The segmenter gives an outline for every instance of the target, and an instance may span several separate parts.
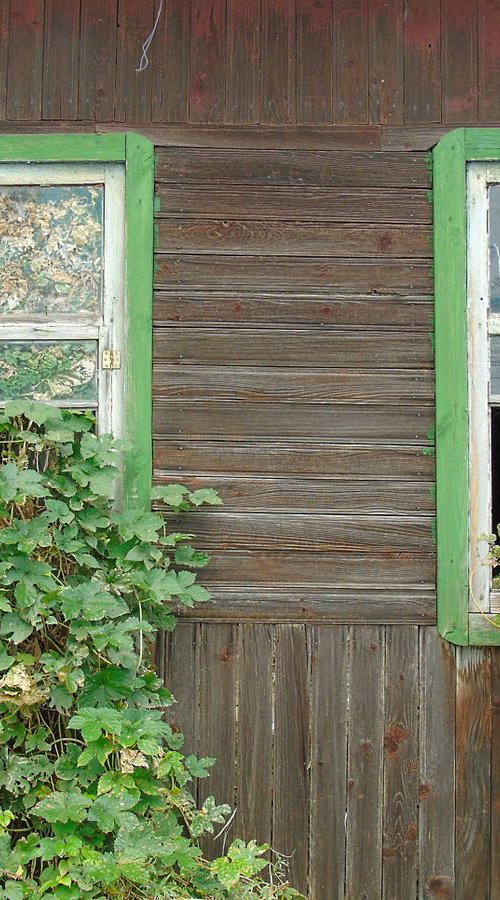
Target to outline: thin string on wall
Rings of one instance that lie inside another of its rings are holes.
[[[152,30],[142,46],[142,53],[139,66],[135,71],[138,73],[143,72],[147,67],[149,63],[148,52],[155,35],[163,7],[163,0],[160,0],[160,4],[158,10]]]

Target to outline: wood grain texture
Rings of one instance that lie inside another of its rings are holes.
[[[6,111],[8,119],[35,121],[41,119],[42,105],[42,79],[44,32],[44,0],[10,0],[9,11],[9,45],[7,79],[7,98]]]
[[[369,0],[370,34],[370,122],[395,123],[404,121],[404,85],[403,4],[391,2],[387,0]]]
[[[386,627],[385,686],[384,781],[384,807],[382,865],[383,885],[382,896],[388,900],[397,900],[404,897],[415,897],[417,893],[418,871],[419,738],[418,715],[419,691],[419,650],[418,629],[414,627],[403,628],[396,627]]]
[[[189,115],[189,93],[191,34],[191,0],[164,0],[164,5],[157,27],[157,31],[149,52],[154,75],[152,86],[152,100],[151,121],[160,123],[165,122],[187,122]]]
[[[257,128],[253,126],[229,126],[191,125],[187,123],[162,126],[154,125],[145,125],[138,122],[134,129],[148,138],[158,147],[172,146],[229,149],[252,149],[271,150],[275,149],[322,150],[380,150],[382,136],[384,129],[379,126],[342,125],[329,127],[323,126],[261,125]],[[119,123],[112,121],[100,121],[97,127],[100,132],[110,132],[122,129]],[[431,147],[431,142],[422,147],[422,133],[420,127],[415,134],[407,136],[410,141],[414,140],[416,150],[425,150]],[[439,129],[440,133],[450,129],[448,127]],[[433,135],[436,131],[436,125],[432,130]],[[392,149],[406,149],[397,146]]]
[[[217,488],[227,512],[240,511],[255,512],[264,511],[303,512],[313,511],[340,514],[356,514],[361,509],[368,515],[432,515],[435,509],[433,484],[422,482],[412,483],[381,481],[347,481],[343,479],[301,479],[286,477],[280,479],[263,477],[251,478],[225,476],[217,479]],[[187,485],[193,490],[214,485],[214,477],[184,474],[170,473],[157,473],[156,483],[181,483]]]
[[[151,119],[151,106],[153,71],[151,64],[142,71],[136,71],[140,66],[143,43],[151,32],[154,20],[155,0],[119,0],[118,13],[117,46],[114,119],[119,122],[136,122],[149,123]]]
[[[174,632],[162,634],[159,638],[156,657],[159,674],[177,702],[166,709],[166,717],[175,731],[181,731],[186,739],[182,749],[187,755],[198,752],[199,704],[200,626],[194,623],[181,621],[177,624]]]
[[[433,0],[407,0],[405,7],[404,30],[405,50],[404,54],[405,66],[405,123],[441,122],[441,70],[440,47],[440,9]]]
[[[168,365],[158,362],[153,374],[155,398],[197,400],[238,400],[263,403],[280,401],[284,402],[386,404],[393,403],[399,406],[432,405],[434,398],[433,373],[427,370],[401,371],[397,373],[363,370],[337,369],[333,379],[331,369],[294,369],[273,367],[211,366]]]
[[[0,121],[5,119],[6,115],[7,99],[7,79],[8,69],[9,39],[10,35],[9,28],[9,19],[10,13],[9,4],[5,2],[0,5]]]
[[[384,672],[383,668],[385,635],[382,627],[364,625],[351,628],[349,700],[349,744],[347,770],[346,851],[346,900],[381,897],[382,861],[383,761],[384,707]]]
[[[431,204],[426,190],[402,188],[375,189],[311,188],[297,186],[255,187],[240,188],[174,185],[164,186],[160,184],[158,192],[160,206],[159,217],[201,218],[248,219],[269,219],[316,222],[411,224],[431,224]]]
[[[277,185],[355,188],[415,187],[430,188],[430,176],[427,155],[423,153],[395,152],[344,151],[320,149],[294,150],[201,149],[194,147],[187,153],[185,148],[174,147],[159,147],[156,177],[159,182],[178,184],[200,183],[219,184]]]
[[[227,22],[227,47],[225,108],[224,119],[227,124],[258,124],[260,116],[260,89],[261,41],[260,0],[246,0],[245,4],[237,0],[227,0],[226,10]]]
[[[209,443],[202,441],[156,440],[154,448],[155,467],[159,470],[198,472],[217,475],[230,473],[268,475],[282,474],[335,476],[339,478],[351,476],[410,480],[420,478],[430,481],[434,476],[435,465],[431,448],[424,448],[407,445],[389,445],[386,441],[376,445],[340,445],[330,441],[326,442],[316,441],[310,437],[297,445],[282,441],[213,441]]]
[[[216,757],[217,761],[209,777],[199,782],[198,798],[201,803],[209,795],[215,796],[218,804],[227,802],[233,809],[235,800],[236,762],[236,693],[237,671],[237,626],[230,624],[210,624],[201,624],[201,634],[199,680],[200,709],[198,751],[199,755]],[[221,855],[224,837],[220,836],[217,841],[208,836],[203,841],[204,850],[211,858]],[[230,828],[228,836],[230,843],[234,834]]]
[[[247,515],[236,513],[198,513],[192,512],[188,525],[182,516],[173,520],[179,531],[189,528],[196,534],[198,543],[204,549],[225,549],[336,552],[358,553],[362,554],[404,551],[410,554],[431,553],[433,546],[430,523],[425,517],[407,517],[403,521],[398,517],[380,516],[351,516],[316,514],[285,516],[273,513]]]
[[[203,438],[208,441],[223,439],[288,439],[296,442],[306,440],[313,434],[320,440],[350,441],[373,443],[388,440],[404,443],[414,443],[421,446],[427,444],[427,436],[435,418],[430,407],[402,408],[395,417],[393,406],[368,406],[341,404],[334,406],[295,403],[292,407],[282,403],[250,403],[203,401],[176,401],[157,400],[153,412],[153,426],[156,437],[177,438],[181,435],[185,441]]]
[[[289,860],[289,878],[298,890],[306,891],[308,878],[308,841],[309,825],[307,812],[309,805],[310,775],[310,718],[308,685],[309,677],[306,631],[303,625],[278,625],[276,631],[274,786],[273,817],[273,849],[291,856]]]
[[[345,779],[332,779],[331,772],[345,770],[347,758],[348,627],[313,626],[308,632],[311,675],[311,778],[310,801],[311,816],[310,823],[310,895],[323,898],[344,896],[346,783]]]
[[[490,778],[491,750],[491,713],[490,702],[491,680],[491,659],[489,650],[459,647],[457,651],[456,786],[456,893],[458,897],[474,896],[478,900],[490,900],[490,883],[488,867],[483,864],[489,853],[490,843]]]
[[[371,257],[389,259],[394,258],[421,259],[431,257],[431,229],[427,226],[366,225],[361,231],[359,225],[328,225],[303,223],[297,224],[285,222],[227,221],[223,219],[199,221],[194,218],[180,221],[176,219],[159,219],[157,252],[171,252],[237,255],[281,256],[326,258],[337,257],[364,258]],[[339,291],[342,286],[334,284]]]
[[[222,123],[224,114],[224,96],[225,86],[224,79],[225,57],[225,0],[191,0],[191,45],[189,107],[189,121],[194,124],[202,123]]]
[[[296,120],[298,124],[329,124],[333,121],[336,98],[335,72],[332,65],[336,62],[332,49],[332,43],[335,26],[333,0],[300,0],[297,5],[297,35],[296,44],[297,66],[296,80],[297,86],[297,109]]]
[[[267,365],[272,367],[291,366],[336,368],[415,369],[432,369],[432,356],[429,336],[402,331],[398,333],[378,331],[370,332],[329,327],[263,328],[227,326],[224,330],[207,327],[181,327],[156,330],[154,336],[154,359],[171,363],[178,362],[184,365],[197,365],[218,364],[222,357],[227,365],[249,366]]]
[[[499,744],[500,736],[500,654],[495,647],[491,651],[492,680],[491,685],[491,714],[492,718],[491,745],[492,749],[491,764],[491,843],[490,847],[491,861],[491,874],[490,895],[494,898],[500,891],[500,858],[498,852],[500,836],[500,758],[496,750]]]
[[[156,292],[154,307],[155,324],[160,326],[171,323],[214,324],[218,323],[259,325],[270,324],[304,325],[327,324],[346,326],[383,327],[387,330],[396,330],[403,326],[406,330],[430,332],[432,328],[433,305],[426,296],[409,298],[401,295],[340,295],[333,290],[329,296],[293,293],[287,295],[266,291],[255,294],[248,292],[184,291]]]
[[[477,45],[478,38],[477,19],[477,0],[441,0],[441,23],[442,45],[441,57],[443,85],[442,102],[442,122],[467,123],[476,122],[478,117],[478,91],[477,68],[478,64]]]
[[[336,44],[337,112],[337,121],[340,125],[348,123],[367,123],[369,118],[368,61],[369,57],[368,16],[368,0],[337,0]]]
[[[114,66],[109,65],[109,60],[116,56],[117,33],[117,0],[111,0],[105,4],[98,0],[81,0],[79,91],[79,118],[85,119],[102,120],[114,117],[114,81],[115,75]]]
[[[296,0],[261,0],[262,34],[261,77],[261,106],[260,121],[264,124],[294,124],[296,120],[296,56],[295,52],[296,26],[295,14],[296,10]]]
[[[42,119],[77,119],[79,114],[79,52],[81,39],[80,32],[80,24],[81,4],[80,0],[51,0],[45,7],[44,34],[44,55],[42,105]]]
[[[272,844],[273,754],[273,684],[274,627],[266,624],[248,624],[239,629],[238,650],[238,714],[237,811],[234,828],[235,834],[260,843]]]
[[[498,50],[500,39],[500,0],[478,0],[478,70],[479,122],[497,121],[500,117],[500,61]]]
[[[412,590],[412,599],[416,590],[428,591],[432,589],[435,572],[435,556],[433,551],[425,553],[403,552],[399,549],[359,553],[352,550],[348,556],[344,551],[312,552],[303,551],[299,554],[281,549],[273,551],[232,550],[215,548],[210,555],[210,565],[202,575],[206,583],[229,586],[233,584],[243,589],[250,588],[282,587],[293,594],[297,587],[300,594],[323,589],[329,591],[368,588],[368,595],[381,588],[400,592],[405,585]],[[200,543],[198,534],[196,540]]]
[[[454,898],[455,868],[455,729],[456,714],[455,693],[455,647],[441,639],[434,627],[421,628],[420,637],[420,748],[419,831],[419,900],[440,896],[446,900]]]

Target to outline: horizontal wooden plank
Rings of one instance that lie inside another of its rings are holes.
[[[363,329],[354,331],[328,327],[276,329],[256,328],[241,328],[229,326],[222,330],[215,327],[181,327],[156,330],[154,336],[154,359],[164,363],[179,362],[185,364],[219,364],[222,359],[225,364],[242,366],[255,365],[303,367],[400,369],[432,368],[431,340],[427,334],[404,332],[367,332]]]
[[[221,588],[244,591],[250,589],[267,590],[296,589],[306,593],[317,590],[333,591],[366,588],[370,593],[373,589],[400,590],[406,589],[410,593],[423,590],[434,590],[435,566],[435,553],[422,554],[395,551],[377,555],[370,553],[308,552],[264,551],[224,550],[216,549],[210,555],[210,562],[203,571],[202,580],[213,590]]]
[[[154,463],[157,471],[163,470],[212,474],[302,475],[348,477],[356,477],[364,479],[380,478],[429,481],[434,478],[435,464],[432,448],[422,448],[406,445],[388,445],[387,440],[379,445],[335,445],[332,441],[321,443],[310,438],[296,445],[281,441],[210,441],[156,440],[154,446]]]
[[[158,192],[159,202],[158,217],[245,219],[282,220],[318,222],[413,224],[431,224],[431,204],[427,190],[396,188],[380,189],[281,187],[246,187],[241,188],[175,185],[160,185]]]
[[[228,513],[211,511],[210,513],[190,512],[188,523],[184,515],[171,520],[171,525],[177,530],[194,532],[198,546],[205,549],[229,549],[280,550],[358,553],[376,553],[402,551],[409,553],[429,553],[433,550],[432,524],[428,517],[355,516],[304,514],[285,515],[271,513],[265,514]]]
[[[242,400],[262,403],[282,401],[325,403],[394,403],[400,406],[408,404],[432,404],[434,400],[434,377],[432,371],[386,371],[337,369],[333,378],[330,369],[296,369],[269,367],[167,365],[156,363],[153,374],[154,398],[192,400]]]
[[[158,149],[156,177],[159,182],[187,184],[192,183],[207,183],[264,185],[294,185],[354,187],[430,187],[430,177],[427,154],[362,152],[311,150],[206,150],[192,149],[187,153],[184,148],[163,148]]]
[[[339,514],[409,515],[432,515],[435,507],[433,485],[427,482],[349,481],[342,479],[325,478],[321,479],[289,477],[276,478],[262,477],[249,478],[230,476],[219,477],[215,481],[213,476],[185,475],[181,476],[176,473],[156,472],[155,482],[161,484],[177,482],[188,485],[192,489],[215,487],[219,491],[226,512],[239,511],[255,512],[270,511],[308,512],[312,511]]]
[[[433,280],[430,260],[384,260],[374,259],[362,260],[264,256],[236,256],[205,254],[188,254],[184,255],[157,253],[155,257],[155,286],[161,290],[170,287],[196,289],[248,289],[253,293],[256,289],[289,291],[305,289],[309,292],[331,293],[332,289],[357,294],[371,292],[400,293],[404,295],[413,292],[429,295],[433,294]]]
[[[324,624],[418,624],[433,625],[435,621],[435,595],[431,592],[412,593],[368,590],[364,593],[353,591],[349,593],[299,593],[291,591],[279,595],[275,590],[228,592],[218,589],[214,600],[191,608],[177,607],[179,617],[190,621],[231,622],[257,621],[264,623],[291,623],[316,622]]]
[[[432,331],[433,304],[428,297],[407,297],[396,295],[347,296],[335,291],[329,296],[295,295],[264,292],[256,294],[236,292],[173,292],[155,292],[154,317],[156,325],[180,322],[215,324],[219,323],[264,324],[328,324],[342,326],[384,327],[388,330],[404,327],[413,330]]]
[[[394,405],[329,404],[228,402],[222,401],[171,401],[158,399],[152,408],[155,437],[182,437],[186,440],[204,437],[208,442],[229,436],[234,439],[251,438],[306,439],[313,435],[319,440],[329,439],[348,442],[379,441],[425,444],[435,418],[433,407],[400,407],[396,410]]]
[[[432,258],[432,229],[425,225],[367,225],[362,229],[357,225],[295,223],[246,220],[200,220],[192,218],[180,221],[176,219],[159,219],[157,250],[161,252],[176,252],[269,256],[377,258]]]
[[[97,132],[121,131],[127,127],[147,137],[157,146],[243,149],[365,150],[380,149],[381,129],[376,126],[297,127],[293,126],[273,127],[257,126],[236,126],[224,127],[203,125],[199,126],[171,124],[164,126],[147,127],[142,123],[125,126],[121,123],[109,122],[101,122],[95,125]]]

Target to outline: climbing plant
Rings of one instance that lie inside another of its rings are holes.
[[[59,410],[41,403],[11,401],[0,418],[0,743],[0,897],[12,900],[47,898],[103,900],[107,898],[287,898],[300,896],[284,881],[282,861],[271,867],[268,883],[262,879],[268,847],[235,840],[224,855],[210,862],[203,858],[198,838],[222,826],[230,810],[210,797],[198,808],[193,797],[193,781],[208,774],[213,758],[200,759],[182,752],[183,737],[166,722],[162,710],[174,700],[152,668],[152,648],[156,630],[174,628],[173,603],[191,605],[210,597],[195,575],[209,560],[193,548],[189,532],[170,533],[167,515],[221,502],[213,489],[194,490],[178,485],[155,488],[154,496],[164,513],[127,508],[124,512],[114,508],[115,481],[125,447],[108,436],[96,437],[91,414]]]

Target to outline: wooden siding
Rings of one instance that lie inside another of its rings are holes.
[[[492,122],[500,118],[500,69],[497,50],[500,14],[496,0],[376,0],[225,0],[166,0],[149,53],[149,66],[138,73],[142,44],[150,33],[158,7],[158,0],[9,0],[0,9],[0,114],[13,121],[62,120],[114,121],[128,123],[169,123],[261,125],[341,125]]]
[[[377,596],[376,607],[393,602],[401,616],[401,596],[406,595],[406,619],[417,622],[431,614],[434,571],[432,460],[429,435],[433,424],[432,352],[428,316],[431,306],[429,169],[427,155],[391,152],[386,155],[365,152],[205,149],[158,148],[158,192],[154,361],[155,478],[160,481],[179,480],[195,484],[215,483],[222,493],[225,509],[193,515],[190,524],[201,546],[216,553],[209,575],[216,601],[193,615],[199,617],[258,616],[339,621],[339,615],[367,616],[367,598]],[[353,463],[348,475],[337,470],[341,458]],[[316,469],[323,455],[331,465]],[[384,455],[390,469],[382,476]]]

